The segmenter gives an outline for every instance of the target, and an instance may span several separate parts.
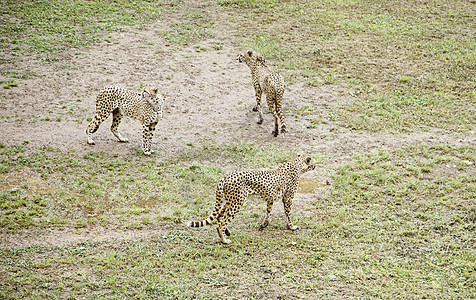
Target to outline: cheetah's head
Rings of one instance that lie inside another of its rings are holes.
[[[295,161],[297,166],[301,173],[301,174],[315,169],[315,159],[310,156],[308,156],[298,155],[298,156]]]
[[[154,87],[147,87],[143,89],[142,94],[142,98],[146,100],[154,109],[155,110],[161,110],[164,104],[165,100],[165,99],[164,95],[160,94],[158,88]]]
[[[256,52],[250,49],[250,50],[247,51],[241,54],[237,57],[238,62],[242,63],[243,62],[244,62],[250,67],[257,64],[258,63],[264,63],[266,62],[264,57],[263,57]]]

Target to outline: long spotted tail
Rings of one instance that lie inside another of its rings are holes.
[[[187,226],[190,227],[202,227],[208,225],[212,225],[213,220],[214,220],[213,216],[209,216],[207,219],[200,221],[192,221],[188,222]]]
[[[212,223],[217,217],[222,207],[223,201],[223,194],[224,178],[220,179],[217,185],[216,192],[216,201],[214,209],[212,213],[207,219],[200,221],[191,221],[187,223],[188,228],[189,227],[202,227],[208,225],[212,225]]]

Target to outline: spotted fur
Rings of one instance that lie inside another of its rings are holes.
[[[299,155],[297,158],[280,164],[276,169],[263,171],[236,171],[229,174],[219,180],[216,190],[216,201],[214,209],[210,216],[206,219],[202,221],[194,221],[188,223],[188,227],[200,227],[212,224],[214,220],[217,220],[217,232],[222,242],[226,244],[232,242],[223,235],[224,232],[228,237],[231,234],[227,227],[242,206],[247,196],[252,193],[258,194],[261,198],[267,202],[267,208],[265,217],[260,227],[261,230],[268,226],[269,218],[273,203],[281,197],[284,205],[284,210],[287,221],[287,227],[291,230],[295,230],[299,228],[291,223],[290,213],[293,199],[298,186],[300,175],[315,168],[315,161],[312,157]]]
[[[279,120],[281,123],[281,133],[286,133],[286,125],[282,111],[282,104],[285,87],[285,83],[283,77],[279,74],[273,71],[266,63],[266,59],[252,50],[248,50],[238,56],[237,60],[240,62],[245,62],[247,66],[251,69],[252,80],[255,91],[256,99],[256,105],[253,110],[258,112],[259,115],[258,124],[262,124],[263,120],[263,117],[261,105],[261,97],[263,92],[265,93],[267,102],[270,110],[274,117],[275,123],[275,128],[273,132],[274,136],[278,136]]]
[[[112,133],[118,138],[120,142],[129,142],[126,138],[122,137],[118,131],[118,127],[124,115],[141,121],[143,129],[142,131],[143,139],[142,149],[145,155],[149,155],[153,152],[150,148],[153,135],[156,126],[158,122],[163,116],[164,96],[159,93],[157,88],[144,88],[142,92],[138,93],[123,89],[112,85],[112,87],[107,87],[100,91],[96,100],[96,114],[94,118],[87,127],[86,132],[88,139],[88,144],[95,144],[92,138],[92,134],[96,132],[102,122],[112,113],[113,119],[111,129]]]

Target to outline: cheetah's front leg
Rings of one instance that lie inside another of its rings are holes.
[[[291,190],[290,192],[289,190],[285,192],[283,198],[284,209],[285,215],[287,219],[287,227],[288,229],[293,231],[299,229],[299,227],[295,225],[293,225],[291,220],[290,213],[292,204],[292,200],[294,196],[295,191]]]
[[[144,124],[143,125],[143,144],[142,149],[145,155],[150,155],[155,152],[151,150],[151,145],[152,139],[157,123],[155,122],[148,125]]]

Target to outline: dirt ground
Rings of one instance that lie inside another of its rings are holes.
[[[255,102],[250,72],[247,66],[236,61],[239,52],[246,50],[227,40],[209,39],[190,46],[180,47],[170,44],[161,34],[165,24],[159,21],[140,28],[131,28],[124,32],[111,33],[107,39],[86,49],[70,49],[67,59],[57,62],[40,61],[34,56],[26,57],[9,68],[25,73],[34,74],[27,79],[19,81],[18,87],[0,90],[0,142],[6,144],[21,144],[28,140],[30,148],[49,146],[67,151],[73,150],[79,154],[90,151],[105,151],[120,154],[139,153],[141,142],[141,126],[139,122],[128,118],[124,119],[119,129],[123,135],[129,139],[129,143],[119,143],[109,130],[111,118],[105,121],[94,136],[96,145],[87,145],[85,130],[88,123],[85,119],[94,116],[96,95],[102,87],[116,85],[129,89],[139,91],[141,85],[158,86],[161,91],[167,94],[163,120],[157,126],[152,147],[156,152],[153,158],[160,161],[162,155],[174,155],[191,143],[197,147],[207,143],[219,144],[242,141],[248,141],[262,145],[275,144],[319,157],[325,157],[330,165],[336,166],[349,161],[354,154],[394,148],[412,144],[476,144],[475,134],[434,132],[399,134],[386,134],[349,130],[328,119],[334,107],[353,100],[350,92],[342,88],[336,91],[332,86],[311,87],[298,82],[288,86],[284,96],[284,105],[287,110],[286,120],[289,132],[276,138],[272,136],[273,119],[266,106],[263,125],[257,125],[257,113],[250,111]],[[2,236],[0,247],[39,245],[62,245],[87,241],[98,241],[111,238],[132,239],[158,233],[156,228],[137,231],[112,228],[72,229],[50,229],[35,229]],[[317,109],[323,118],[328,120],[314,128],[310,128],[310,122],[303,117],[295,118],[290,115],[292,111],[306,105]],[[329,177],[329,171],[320,169],[310,173],[305,176],[319,182],[325,182]],[[301,193],[296,196],[296,203],[307,201],[314,195]]]

